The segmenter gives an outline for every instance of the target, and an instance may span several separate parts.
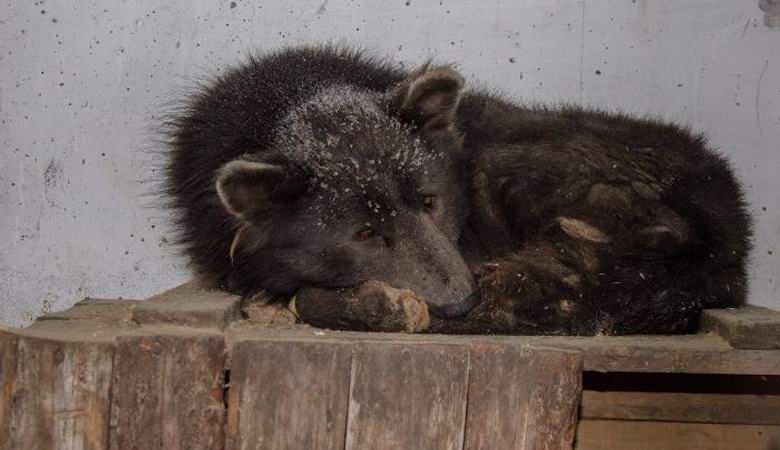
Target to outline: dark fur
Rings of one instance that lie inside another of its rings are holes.
[[[182,242],[198,274],[217,285],[248,296],[261,290],[280,296],[291,295],[302,286],[347,287],[374,280],[407,287],[426,296],[430,306],[446,316],[466,311],[473,284],[471,273],[457,252],[456,243],[465,218],[465,187],[460,182],[461,138],[452,128],[462,77],[445,67],[427,66],[410,75],[348,50],[325,48],[299,48],[254,58],[205,85],[172,123],[167,192],[177,210]],[[230,161],[273,165],[276,169],[252,175],[250,169],[235,166],[239,173],[225,179],[222,205],[214,186]],[[423,201],[427,193],[436,193],[448,214],[426,213]],[[368,223],[375,233],[356,239]],[[229,251],[235,238],[237,243],[232,262]]]
[[[460,105],[458,126],[465,136],[464,146],[470,155],[471,215],[459,245],[472,267],[487,261],[491,263],[479,270],[479,287],[483,302],[461,326],[464,331],[482,332],[486,329],[505,332],[586,334],[673,333],[692,331],[701,308],[731,307],[743,304],[746,297],[745,263],[750,246],[751,224],[740,187],[724,158],[708,147],[703,138],[675,125],[659,121],[573,107],[554,109],[521,107],[484,93],[467,94]],[[561,218],[579,220],[596,228],[610,241],[605,243],[574,237],[563,230]]]
[[[221,287],[247,295],[263,290],[285,296],[305,287],[352,287],[373,279],[420,292],[434,309],[433,331],[574,334],[676,333],[690,331],[701,308],[735,306],[745,302],[745,261],[749,247],[750,225],[741,192],[724,158],[708,148],[702,138],[671,124],[569,107],[558,110],[521,107],[484,92],[467,92],[459,103],[451,94],[458,78],[446,70],[415,85],[422,95],[402,97],[416,79],[438,69],[427,67],[411,74],[353,52],[328,48],[302,48],[253,58],[203,87],[173,122],[167,192],[178,212],[181,240],[198,273]],[[355,121],[347,131],[333,115],[353,113],[349,93],[343,110],[334,111],[318,103],[289,120],[289,113],[336,84],[360,90],[383,112],[382,117]],[[361,170],[327,176],[322,159],[301,161],[298,148],[327,141],[329,136],[341,136],[342,143],[328,146],[329,166],[357,159],[363,169],[373,160],[382,167],[365,187],[351,181]],[[220,202],[215,189],[216,176],[228,162],[238,159],[281,167],[281,171],[249,172],[227,179],[222,188],[231,190],[231,200]],[[423,144],[412,152],[426,161],[423,168],[392,170],[395,147],[410,152],[416,138]],[[379,236],[355,243],[356,231],[369,220]],[[287,133],[302,124],[314,130],[306,143]],[[438,205],[431,211],[421,204],[421,195],[435,194]],[[334,185],[360,194],[346,197],[328,194]],[[230,247],[239,231],[239,249],[231,263]],[[324,216],[332,222],[328,228],[315,226]],[[477,300],[480,304],[462,318],[449,318],[469,310]],[[476,286],[463,268],[467,265],[477,278]],[[244,212],[229,215],[231,202]],[[341,328],[348,320],[329,325]],[[451,123],[457,106],[457,125]]]

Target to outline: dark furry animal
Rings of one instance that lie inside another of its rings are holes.
[[[558,110],[522,107],[482,91],[462,93],[463,78],[450,68],[427,65],[410,73],[351,51],[329,48],[295,48],[253,58],[202,87],[173,122],[168,170],[168,193],[178,213],[181,239],[198,273],[219,286],[248,296],[261,290],[283,297],[297,293],[297,310],[309,323],[332,328],[477,333],[580,334],[680,333],[691,330],[701,309],[743,304],[745,297],[745,260],[749,248],[750,226],[741,191],[725,159],[707,147],[703,139],[675,125],[571,107]]]
[[[463,81],[450,67],[426,67],[409,74],[351,51],[331,48],[298,48],[253,58],[209,83],[193,96],[172,123],[168,171],[168,194],[178,212],[181,240],[198,273],[216,285],[247,296],[262,290],[276,296],[288,296],[307,286],[331,288],[356,286],[371,280],[408,288],[425,297],[432,310],[445,317],[462,314],[472,307],[473,278],[456,245],[464,224],[467,196],[462,182],[461,137],[454,129],[454,114]]]

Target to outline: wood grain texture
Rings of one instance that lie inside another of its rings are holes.
[[[267,329],[249,324],[244,324],[225,331],[231,338],[274,339],[292,341],[309,341],[314,342],[328,340],[351,343],[393,342],[401,344],[426,345],[467,345],[485,343],[522,346],[527,345],[562,349],[583,352],[583,370],[605,372],[688,373],[743,375],[780,375],[780,350],[750,350],[734,349],[721,337],[712,333],[691,335],[667,336],[608,336],[586,337],[548,336],[468,336],[341,332],[323,331],[305,327],[290,329]]]
[[[468,348],[463,346],[375,344],[355,344],[352,370],[350,399],[345,449],[352,450],[462,449],[463,444],[463,431],[465,422],[468,367]]]
[[[36,326],[41,322],[68,320],[93,320],[98,323],[110,321],[123,321],[130,320],[132,307],[142,302],[141,300],[123,299],[109,299],[85,298],[75,304],[69,309],[62,311],[49,312],[36,318]]]
[[[224,435],[225,413],[223,401],[223,369],[225,361],[224,343],[221,336],[188,334],[189,335],[129,336],[118,338],[114,361],[114,375],[112,379],[111,434],[110,449],[115,450],[160,449],[222,450],[224,446]]]
[[[527,347],[476,345],[472,347],[469,382],[468,403],[464,449],[473,450],[570,449],[574,438],[581,385],[581,359],[577,353],[550,349],[535,349]]]
[[[228,397],[227,450],[269,450],[304,449],[341,450],[344,444],[352,351],[349,345],[329,343],[254,342],[237,343],[231,350],[230,387]]]
[[[780,440],[780,427],[763,425],[739,425],[630,421],[608,420],[586,420],[579,421],[575,449],[580,450],[750,450],[776,450]]]
[[[17,380],[17,356],[18,340],[17,336],[7,329],[0,327],[0,449],[11,449],[11,415],[15,401],[14,396]]]
[[[212,328],[221,330],[241,319],[240,304],[240,297],[221,290],[205,289],[196,281],[192,281],[152,297],[134,306],[132,310],[132,318],[137,324],[150,326],[163,325],[187,326],[198,328]]]
[[[571,449],[574,440],[578,408],[582,386],[582,368],[580,356],[575,354],[537,349],[530,360],[529,369],[529,380],[534,380],[537,384],[532,391],[529,404],[532,413],[528,417],[526,441],[528,449]]]
[[[109,411],[109,393],[112,369],[112,346],[106,343],[57,341],[22,335],[18,336],[18,369],[13,394],[10,431],[8,437],[9,448],[31,450],[88,450],[104,450],[108,447]]]
[[[742,349],[780,349],[780,312],[766,308],[754,306],[745,306],[737,309],[722,309],[704,310],[702,317],[702,330],[707,331],[713,331],[727,340],[732,347]]]
[[[713,423],[734,424],[780,425],[780,395],[739,395],[731,394],[643,392],[609,392],[583,391],[581,407],[581,418],[590,419],[608,419]]]

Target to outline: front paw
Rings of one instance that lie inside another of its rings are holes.
[[[499,319],[507,327],[512,327],[515,332],[533,334],[556,334],[565,333],[571,325],[571,319],[576,316],[576,311],[581,303],[581,289],[582,281],[580,276],[553,259],[525,257],[485,264],[478,272],[477,286],[484,303],[475,309],[470,315],[482,315]]]
[[[317,327],[353,331],[410,332],[419,332],[428,329],[430,322],[427,305],[423,299],[411,291],[403,289],[396,289],[378,281],[370,281],[353,288],[331,289],[307,287],[300,290],[296,296],[295,307],[298,315],[304,322]]]
[[[355,305],[355,309],[364,311],[371,324],[371,329],[375,331],[386,331],[390,332],[403,331],[411,333],[424,331],[430,326],[430,318],[426,302],[412,291],[405,289],[397,289],[379,281],[370,281],[360,286],[355,293],[354,300],[359,305]]]

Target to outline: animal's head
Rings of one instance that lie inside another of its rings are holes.
[[[329,86],[290,113],[278,130],[270,153],[232,161],[223,167],[217,177],[217,191],[224,208],[238,219],[239,227],[230,251],[236,275],[274,292],[289,292],[304,286],[331,287],[351,287],[375,279],[395,287],[411,289],[425,298],[434,314],[447,317],[465,313],[472,305],[473,277],[456,246],[467,214],[461,173],[462,139],[453,125],[464,79],[450,67],[426,67],[416,72],[386,93],[366,92],[343,86]]]

